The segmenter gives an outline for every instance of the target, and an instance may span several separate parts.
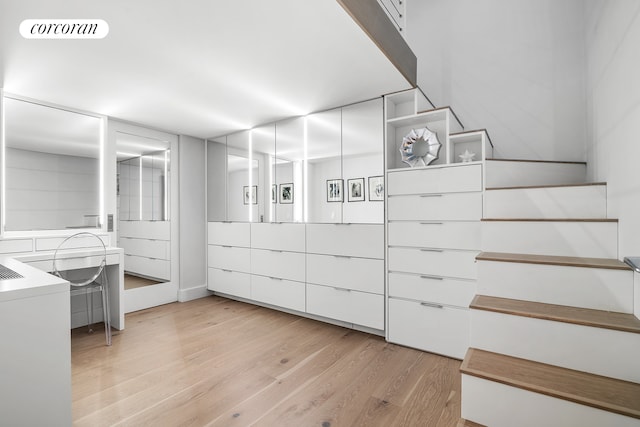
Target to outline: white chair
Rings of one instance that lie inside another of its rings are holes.
[[[53,273],[70,283],[71,295],[85,294],[87,308],[89,332],[93,332],[93,296],[94,292],[100,292],[102,296],[103,317],[105,325],[105,331],[107,346],[111,346],[111,329],[108,288],[108,280],[106,272],[107,253],[105,244],[99,236],[89,232],[79,232],[64,239],[56,249],[53,258]],[[93,249],[97,247],[100,254],[87,256],[86,252],[88,248]]]

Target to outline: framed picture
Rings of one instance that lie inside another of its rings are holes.
[[[327,181],[327,202],[343,202],[344,198],[343,197],[343,179],[332,179]]]
[[[245,205],[252,204],[257,204],[257,186],[244,186],[243,189],[243,197],[244,203]]]
[[[354,179],[348,179],[348,201],[350,202],[365,201],[365,187],[364,189],[365,182],[364,178],[358,178]]]
[[[271,190],[271,201],[272,203],[276,203],[277,201],[277,184],[273,184]]]
[[[374,176],[368,178],[368,185],[369,201],[384,201],[384,176]]]
[[[280,184],[280,203],[283,204],[291,204],[293,203],[294,191],[294,187],[293,183],[286,183],[284,184]]]

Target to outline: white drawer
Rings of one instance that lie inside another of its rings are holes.
[[[261,302],[302,312],[305,312],[305,284],[300,282],[253,275],[251,277],[251,299]]]
[[[305,281],[305,254],[303,253],[268,250],[251,249],[251,273],[266,276],[279,278],[303,282]]]
[[[424,303],[390,298],[388,308],[388,333],[389,341],[395,343],[460,359],[464,358],[469,342],[469,309],[428,306]]]
[[[121,220],[117,223],[119,228],[118,233],[119,237],[145,238],[149,239],[170,240],[170,221],[127,221]]]
[[[251,225],[251,247],[261,249],[271,249],[296,252],[305,252],[305,224],[281,223],[255,223]]]
[[[250,256],[251,256],[250,249],[237,247],[209,245],[208,248],[208,267],[218,268],[241,272],[250,273],[251,269]]]
[[[471,221],[479,221],[482,217],[482,192],[476,192],[474,193],[430,194],[422,195],[400,196],[389,197],[387,207],[389,221],[400,220],[405,220],[426,221],[430,220]]]
[[[354,256],[357,257],[384,259],[384,226],[381,224],[307,224],[307,253]]]
[[[384,294],[384,261],[376,259],[358,258],[339,256],[307,254],[307,282],[321,285],[325,285],[360,291],[380,294]]]
[[[477,270],[475,258],[479,252],[475,251],[428,249],[420,249],[391,247],[389,250],[389,256],[388,267],[390,271],[397,272],[407,272],[421,274],[427,274],[446,277],[463,278],[471,279],[475,280],[477,276]]]
[[[106,247],[110,247],[110,235],[95,235],[99,238],[88,236],[80,236],[70,239],[63,244],[65,249],[95,248],[104,249],[98,238],[103,242]],[[36,238],[35,243],[36,251],[55,251],[69,236],[64,237],[58,237]]]
[[[103,256],[101,255],[94,255],[92,256],[83,256],[58,259],[56,263],[59,271],[79,269],[93,267],[97,267],[102,262]],[[54,270],[53,265],[53,258],[48,259],[34,260],[33,261],[25,260],[19,260],[22,262],[42,271],[51,272]],[[111,265],[120,264],[120,258],[119,254],[111,254],[107,253],[107,265]]]
[[[426,302],[430,302],[466,308],[468,307],[476,292],[476,281],[472,280],[468,280],[445,278],[438,276],[406,274],[407,273],[390,273],[388,278],[389,282],[389,297],[395,297],[406,298]]]
[[[250,223],[234,222],[208,222],[208,244],[227,246],[250,247]]]
[[[33,248],[33,239],[22,239],[8,240],[0,240],[0,253],[4,254],[11,253],[28,252],[32,252]]]
[[[461,249],[472,250],[480,250],[481,232],[481,224],[479,221],[467,222],[450,222],[425,221],[421,222],[390,222],[388,226],[388,244],[391,246],[404,246]]]
[[[236,272],[229,270],[224,270],[213,268],[208,268],[208,290],[249,299],[251,298],[251,274]]]
[[[478,164],[474,165],[454,166],[436,168],[395,171],[388,173],[387,195],[402,195],[436,193],[467,192],[482,191],[482,166]]]
[[[124,249],[124,253],[130,255],[135,255],[153,258],[163,259],[167,260],[170,259],[170,242],[163,240],[154,240],[140,239],[121,237],[119,242],[120,246]]]
[[[307,284],[307,313],[318,315],[329,318],[343,321],[380,330],[384,330],[384,297],[381,295],[346,290],[339,288]]]
[[[135,256],[129,255],[125,255],[125,262],[124,269],[125,271],[163,280],[170,280],[170,261]]]

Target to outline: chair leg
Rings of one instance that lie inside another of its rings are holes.
[[[85,288],[85,299],[87,307],[88,333],[93,333],[93,331],[92,327],[94,322],[93,315],[93,292],[90,292],[89,288]]]
[[[105,334],[106,338],[107,346],[111,346],[112,343],[111,334],[110,307],[109,306],[109,288],[107,276],[106,271],[103,270],[102,296],[103,300],[103,310],[105,330]]]

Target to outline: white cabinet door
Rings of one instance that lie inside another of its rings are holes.
[[[251,275],[251,298],[256,301],[302,312],[305,312],[305,284],[301,282],[287,280],[270,277]]]
[[[389,298],[389,312],[388,333],[389,341],[395,343],[460,359],[464,357],[469,344],[469,310],[467,309],[432,306],[425,303]]]
[[[414,222],[390,222],[388,225],[388,245],[393,246],[426,247],[474,250],[480,250],[481,232],[481,223],[477,221],[472,222],[464,221],[453,222],[441,221],[416,221]]]
[[[246,248],[224,246],[208,245],[208,267],[211,267],[241,272],[250,273],[251,269],[250,256],[251,256],[250,249]]]
[[[295,252],[305,252],[305,224],[281,223],[253,223],[251,226],[251,247],[258,249],[271,249]]]
[[[362,292],[345,290],[345,289],[307,284],[307,312],[312,314],[356,324],[380,330],[384,330],[384,296]]]
[[[305,254],[303,253],[255,249],[251,249],[251,273],[259,275],[285,279],[303,282],[305,281]]]
[[[371,293],[384,294],[384,261],[376,259],[358,258],[339,256],[307,254],[307,283],[332,286]]]
[[[477,274],[477,269],[475,261],[478,251],[470,251],[439,249],[422,249],[391,247],[389,250],[389,256],[388,265],[390,271],[399,272],[407,272],[419,274],[427,274],[446,277],[452,277],[472,279],[476,280]]]
[[[208,289],[212,291],[249,299],[251,298],[251,274],[236,272],[229,270],[223,270],[215,268],[208,268]]]
[[[447,221],[478,221],[482,219],[482,192],[475,192],[473,193],[431,194],[402,196],[397,196],[389,197],[387,207],[389,221],[401,220],[424,221],[434,220]]]
[[[307,253],[351,256],[358,257],[384,259],[384,226],[381,224],[307,224]]]
[[[406,298],[426,302],[430,302],[467,308],[475,295],[476,291],[476,282],[472,280],[454,279],[437,276],[402,273],[389,273],[389,297],[395,297]]]
[[[223,222],[208,222],[208,244],[213,245],[227,246],[250,247],[250,223],[235,222],[231,223]]]
[[[394,171],[388,172],[387,194],[391,196],[396,195],[424,194],[433,193],[468,192],[482,191],[482,166],[478,164],[474,165],[470,165],[439,167],[428,169],[421,169]]]

